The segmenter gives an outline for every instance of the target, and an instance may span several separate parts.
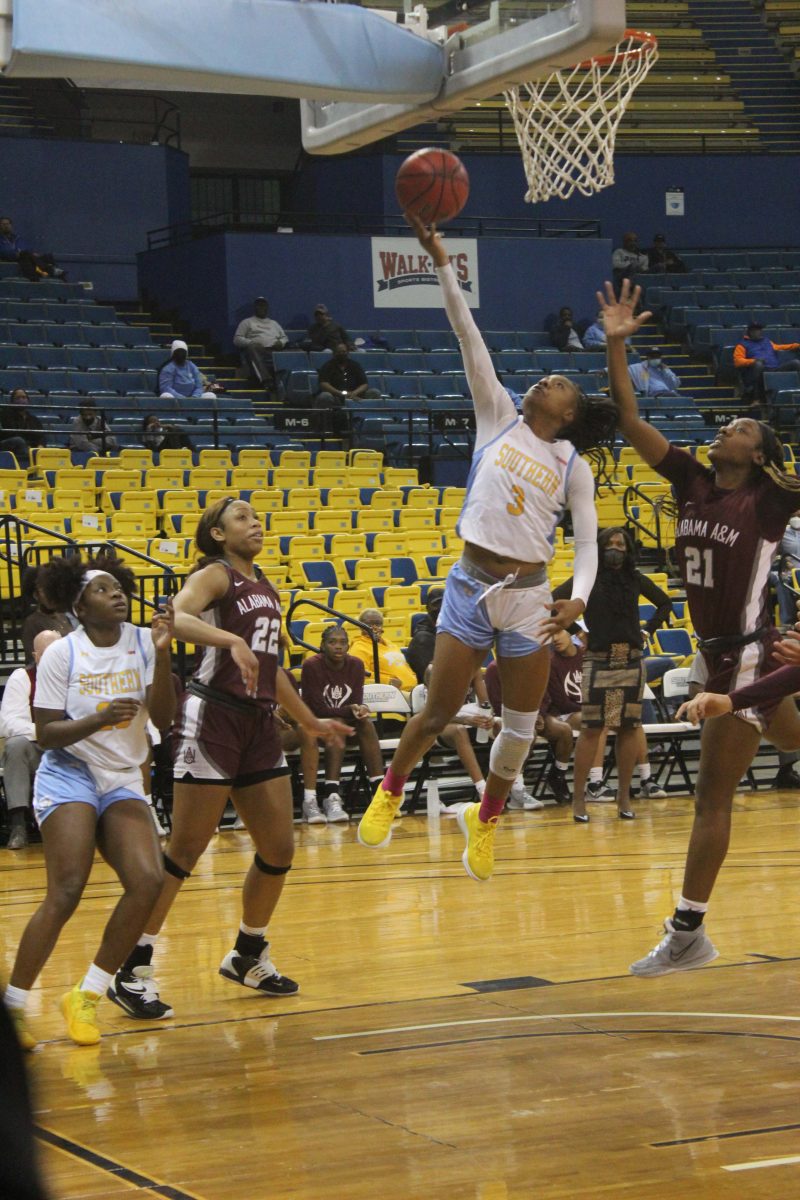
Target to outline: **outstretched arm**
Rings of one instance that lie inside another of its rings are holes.
[[[664,458],[669,448],[669,443],[665,437],[640,417],[635,393],[629,374],[625,348],[625,339],[637,331],[652,316],[649,311],[633,316],[642,290],[638,287],[632,288],[629,280],[623,280],[618,300],[611,284],[606,281],[605,294],[597,292],[598,302],[603,312],[607,343],[607,360],[611,394],[619,410],[618,429],[649,465],[654,466]]]
[[[491,357],[461,292],[449,262],[449,257],[434,224],[427,228],[414,214],[406,213],[405,217],[423,248],[430,255],[437,270],[448,318],[459,341],[465,372],[476,412],[476,448],[491,440],[501,428],[513,422],[517,415],[514,403],[497,377]]]

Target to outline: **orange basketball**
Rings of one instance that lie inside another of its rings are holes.
[[[456,155],[447,150],[436,148],[424,148],[407,157],[398,170],[395,182],[395,190],[401,209],[415,215],[426,224],[445,222],[451,220],[461,212],[469,196],[469,177],[464,165]]]

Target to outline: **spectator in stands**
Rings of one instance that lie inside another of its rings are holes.
[[[169,423],[163,424],[157,414],[150,413],[144,417],[142,425],[142,441],[144,448],[156,452],[166,449],[192,449],[192,443],[188,436],[177,427]]]
[[[404,691],[410,691],[417,682],[415,673],[409,666],[401,648],[388,640],[384,635],[384,618],[378,609],[371,608],[363,611],[359,618],[362,625],[367,625],[372,632],[360,631],[350,646],[350,653],[364,664],[366,681],[374,682],[374,646],[378,647],[378,662],[381,682],[390,684]]]
[[[41,631],[54,631],[64,637],[77,627],[77,620],[74,615],[57,611],[41,585],[41,568],[32,566],[26,569],[22,576],[20,592],[23,610],[26,614],[23,620],[20,633],[26,665],[33,663],[33,644],[36,637]]]
[[[800,567],[800,515],[791,517],[779,546],[778,568],[774,578],[778,603],[780,620],[783,625],[793,627],[798,618],[798,593],[793,588],[792,572]]]
[[[355,348],[353,343],[344,327],[333,319],[325,305],[321,303],[314,308],[314,319],[308,330],[309,349],[316,351],[329,350],[334,351],[339,343],[344,343],[350,351]]]
[[[655,611],[645,627],[650,634],[670,617],[672,607],[671,598],[636,568],[633,540],[623,527],[601,529],[598,535],[599,566],[595,583],[587,603],[584,618],[588,631],[588,644],[582,677],[582,709],[581,732],[575,749],[573,816],[580,823],[589,822],[585,809],[587,779],[604,729],[614,729],[618,779],[617,806],[619,818],[630,820],[634,815],[630,807],[631,781],[641,746],[641,714],[645,675],[643,656],[643,640],[639,617],[639,595],[643,595],[654,607]],[[553,600],[571,595],[572,579],[554,589]]]
[[[416,674],[418,683],[424,682],[425,671],[432,661],[434,652],[436,633],[436,625],[443,601],[444,591],[443,587],[433,586],[428,589],[426,600],[426,615],[417,621],[406,653],[407,663]]]
[[[174,339],[170,345],[171,357],[158,371],[157,391],[162,399],[171,398],[182,399],[194,398],[215,399],[216,392],[205,388],[200,372],[195,363],[188,358],[188,344],[180,339]]]
[[[594,320],[586,329],[583,335],[583,344],[585,349],[590,350],[606,349],[606,337],[604,325],[604,315],[601,309]]]
[[[0,407],[0,449],[12,452],[21,466],[28,467],[30,458],[30,448],[44,445],[46,440],[41,422],[29,409],[29,398],[25,387],[14,388],[10,395],[10,403]]]
[[[265,297],[259,295],[254,302],[254,312],[252,316],[241,321],[234,334],[234,345],[241,353],[242,363],[266,390],[273,390],[275,386],[275,371],[273,357],[273,351],[284,348],[288,343],[288,339],[283,329],[276,321],[269,317],[269,304]]]
[[[742,385],[742,398],[748,400],[752,407],[759,407],[766,399],[766,390],[763,376],[765,372],[779,370],[792,371],[800,371],[800,358],[786,358],[788,352],[797,352],[800,348],[800,343],[796,342],[781,344],[775,343],[765,336],[763,323],[755,321],[748,325],[744,336],[734,347],[733,361]]]
[[[644,360],[629,364],[628,369],[632,384],[638,396],[653,399],[688,399],[679,395],[680,380],[674,371],[664,365],[661,351],[658,347],[653,346],[646,348]]]
[[[558,319],[552,328],[550,334],[552,343],[558,350],[567,352],[572,351],[583,351],[584,345],[574,324],[573,310],[565,305],[559,310]]]
[[[637,276],[649,271],[649,260],[647,255],[639,249],[638,235],[634,232],[628,232],[623,235],[622,246],[614,250],[612,257],[613,282],[616,290],[624,279],[636,280]]]
[[[66,278],[64,271],[56,266],[51,253],[34,252],[26,241],[14,232],[12,219],[5,216],[0,218],[0,260],[17,262],[20,274],[32,281],[48,276]]]
[[[674,251],[666,245],[666,240],[663,234],[654,234],[652,246],[647,250],[647,255],[650,273],[685,273],[687,269],[686,265]]]
[[[78,415],[73,418],[70,427],[70,448],[77,451],[90,452],[99,456],[118,449],[117,439],[112,435],[104,416],[97,411],[95,401],[91,396],[81,400]]]
[[[324,631],[319,653],[306,659],[301,670],[301,691],[304,702],[317,717],[340,719],[355,727],[355,733],[346,740],[348,745],[357,744],[367,770],[371,788],[375,789],[383,778],[384,766],[378,737],[368,709],[362,701],[365,675],[363,663],[349,654],[349,640],[344,628],[332,625]],[[323,801],[323,811],[328,822],[347,822],[349,818],[343,807],[340,791],[340,779],[345,747],[325,744],[325,777]],[[316,779],[317,767],[304,762],[304,778]]]
[[[319,390],[316,399],[316,407],[328,409],[342,406],[347,399],[365,399],[380,398],[381,392],[369,386],[366,375],[361,364],[351,358],[346,343],[341,342],[336,345],[332,356],[318,371]]]
[[[28,827],[33,781],[42,753],[36,742],[36,729],[32,708],[35,693],[36,667],[47,646],[60,639],[60,634],[52,630],[46,630],[37,634],[33,644],[33,666],[15,669],[7,680],[0,705],[0,734],[5,740],[2,757],[3,777],[10,828],[7,848],[12,851],[28,845]]]

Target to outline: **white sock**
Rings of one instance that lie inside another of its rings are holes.
[[[316,801],[317,798],[315,789],[304,789],[304,802],[309,803]]]
[[[156,946],[159,934],[150,935],[143,933],[138,940],[137,945],[144,946]]]
[[[645,782],[649,780],[651,776],[651,767],[648,761],[637,765],[638,774],[641,781]]]
[[[99,996],[104,996],[108,988],[114,980],[114,973],[104,971],[93,962],[80,984],[80,991],[90,992]]]
[[[479,796],[483,797],[486,787],[486,783],[483,779],[475,783],[475,789]]]
[[[558,771],[566,773],[568,769],[569,763],[556,760],[555,763],[555,767]]]
[[[597,784],[602,783],[603,773],[603,767],[590,767],[589,778],[590,783]]]
[[[263,938],[266,930],[266,926],[260,927],[249,927],[242,921],[240,924],[240,932],[246,935],[253,936],[259,936]]]
[[[695,902],[687,899],[681,895],[676,906],[678,909],[686,911],[686,910],[700,913],[706,913],[709,907],[708,903]]]
[[[13,1010],[24,1010],[26,1006],[29,994],[29,990],[16,987],[9,984],[6,988],[4,995],[4,1000],[7,1007]]]

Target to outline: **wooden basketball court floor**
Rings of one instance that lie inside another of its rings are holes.
[[[618,822],[613,807],[593,805],[590,826],[576,826],[564,809],[510,815],[499,832],[496,877],[484,886],[467,879],[459,863],[462,844],[455,821],[413,817],[397,823],[390,848],[374,853],[357,846],[353,827],[299,827],[297,858],[271,935],[279,968],[302,983],[298,996],[280,1001],[243,991],[216,974],[238,922],[238,887],[251,853],[246,833],[220,833],[179,898],[158,951],[157,974],[176,1017],[151,1026],[131,1020],[109,1002],[102,1005],[103,1044],[86,1050],[65,1040],[57,1000],[87,965],[118,886],[99,862],[84,899],[35,992],[31,1021],[43,1043],[30,1060],[43,1167],[54,1200],[119,1200],[136,1195],[184,1200],[406,1200],[613,1197],[748,1200],[800,1195],[800,1061],[799,794],[771,792],[737,796],[733,846],[708,921],[721,957],[707,969],[645,981],[627,974],[628,963],[655,944],[678,889],[692,812],[688,798],[640,803],[636,822]],[[24,922],[43,892],[41,850],[0,854],[0,876],[5,972]]]

